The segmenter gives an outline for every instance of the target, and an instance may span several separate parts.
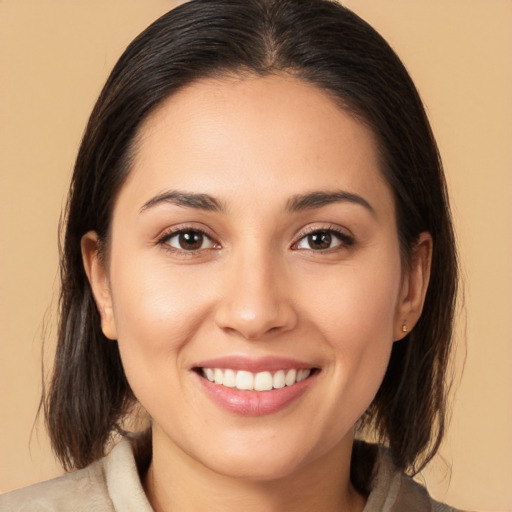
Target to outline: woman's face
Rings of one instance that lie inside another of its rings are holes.
[[[387,367],[393,341],[403,336],[402,323],[414,324],[424,292],[427,266],[420,261],[419,270],[402,270],[392,194],[380,172],[374,137],[368,129],[340,108],[322,91],[297,79],[272,76],[263,78],[203,80],[173,95],[148,117],[140,129],[132,170],[116,200],[105,267],[97,255],[93,232],[83,237],[84,259],[102,317],[103,330],[109,338],[117,339],[125,372],[134,394],[152,418],[155,448],[226,475],[265,479],[286,476],[316,461],[336,455],[351,445],[353,426],[375,396]]]

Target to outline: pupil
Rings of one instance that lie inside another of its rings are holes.
[[[308,236],[308,241],[311,248],[316,249],[328,249],[331,245],[332,237],[330,233],[326,232],[318,232]]]
[[[188,231],[190,232],[184,232],[179,235],[179,243],[182,248],[189,250],[194,250],[198,249],[202,246],[203,240],[203,235],[198,232]]]

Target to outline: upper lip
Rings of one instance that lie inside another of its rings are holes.
[[[217,368],[224,369],[243,370],[255,373],[266,371],[273,371],[295,369],[310,369],[315,368],[313,364],[293,359],[280,357],[269,356],[256,358],[252,358],[245,356],[233,355],[235,356],[225,356],[201,361],[194,365],[195,368]]]

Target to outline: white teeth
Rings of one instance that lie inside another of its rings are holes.
[[[216,384],[223,384],[223,373],[221,369],[215,369],[214,372],[214,380]]]
[[[206,377],[209,381],[213,382],[214,380],[214,370],[210,368],[205,368],[204,371]]]
[[[230,369],[228,369],[224,371],[223,381],[223,385],[227,387],[231,387],[232,388],[236,386],[236,375],[234,371]]]
[[[254,382],[254,391],[267,391],[272,389],[273,385],[273,378],[271,372],[265,371],[267,372],[260,372],[255,375]]]
[[[269,371],[254,373],[242,370],[236,371],[232,369],[208,368],[202,368],[203,376],[207,378],[210,382],[220,385],[241,390],[260,391],[267,391],[273,389],[279,389],[302,381],[309,377],[311,373],[311,369],[302,369],[279,370],[273,374]]]
[[[295,369],[290,369],[286,374],[285,380],[285,384],[288,386],[290,386],[296,382],[296,377],[297,373]]]
[[[237,374],[235,387],[240,390],[254,390],[254,378],[253,374],[247,371],[238,371]]]
[[[300,382],[306,379],[310,374],[311,373],[310,370],[306,369],[302,369],[298,371],[297,376],[297,382]]]
[[[272,384],[273,388],[279,389],[285,387],[286,382],[285,381],[285,374],[284,370],[280,370],[274,374],[273,378],[273,382]]]

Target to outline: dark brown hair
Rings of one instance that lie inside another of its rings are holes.
[[[117,344],[105,338],[101,330],[100,320],[83,267],[80,248],[81,236],[93,229],[106,242],[114,200],[128,173],[138,127],[153,109],[181,87],[201,78],[238,74],[262,76],[274,73],[287,73],[320,87],[371,128],[378,140],[382,172],[393,191],[402,256],[405,266],[421,231],[430,233],[433,239],[433,257],[430,283],[422,315],[414,330],[403,341],[395,343],[385,378],[362,422],[389,446],[398,467],[415,472],[436,453],[444,432],[446,403],[446,370],[450,353],[457,281],[456,252],[444,177],[436,144],[418,94],[404,66],[385,40],[363,20],[334,1],[324,0],[193,0],[167,13],[151,25],[129,45],[114,68],[92,112],[77,158],[68,199],[66,227],[62,252],[59,338],[53,377],[44,401],[47,424],[54,450],[66,468],[81,468],[104,455],[110,437],[135,401],[123,371]]]

